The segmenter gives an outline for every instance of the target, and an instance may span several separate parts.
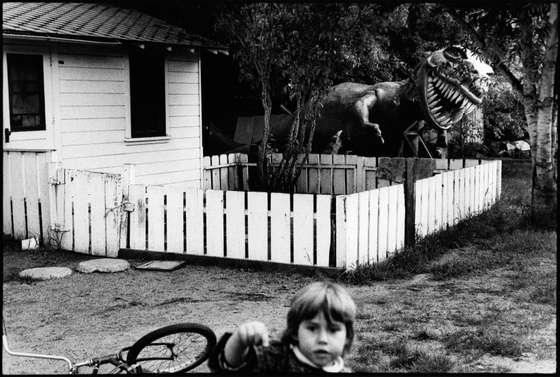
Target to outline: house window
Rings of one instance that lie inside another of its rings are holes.
[[[7,54],[9,101],[10,123],[10,128],[11,132],[45,130],[45,114],[44,95],[43,72],[43,56],[41,55]]]
[[[130,80],[131,102],[131,137],[135,138],[165,136],[165,87],[164,58],[162,55],[153,54],[143,51],[130,53]]]

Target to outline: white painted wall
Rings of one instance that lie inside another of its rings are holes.
[[[52,97],[54,120],[52,131],[54,135],[52,145],[58,150],[64,167],[109,172],[121,172],[124,164],[134,164],[136,183],[151,184],[177,184],[183,186],[201,187],[202,175],[202,139],[200,93],[200,60],[198,55],[187,53],[170,53],[166,60],[166,137],[135,139],[130,139],[130,111],[128,58],[125,51],[115,47],[64,45],[51,45],[46,54],[52,62],[52,69],[48,79],[52,81],[50,92],[46,97]],[[18,142],[18,148],[31,148],[31,144]]]

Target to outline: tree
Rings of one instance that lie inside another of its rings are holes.
[[[555,89],[558,48],[558,7],[557,3],[545,4],[523,4],[505,7],[491,7],[472,9],[455,9],[448,7],[443,7],[468,34],[472,42],[472,49],[483,55],[493,68],[509,81],[513,88],[521,94],[525,116],[528,125],[532,154],[532,187],[531,204],[533,219],[551,212],[556,216],[557,192],[556,174],[557,158],[557,121],[558,93]]]
[[[321,110],[320,99],[336,81],[350,77],[355,68],[376,60],[377,56],[372,55],[372,51],[380,50],[377,42],[363,25],[365,21],[382,25],[388,22],[380,17],[388,11],[381,6],[370,4],[351,5],[331,3],[256,3],[243,5],[233,4],[225,7],[218,19],[218,29],[222,30],[234,52],[234,56],[245,79],[259,85],[264,113],[264,136],[259,148],[257,165],[262,189],[287,192],[292,191],[303,164],[311,149],[316,120]],[[287,144],[284,149],[282,159],[275,168],[271,167],[267,148],[270,132],[270,120],[273,92],[280,92],[291,105],[294,115]],[[303,159],[298,159],[303,154]]]

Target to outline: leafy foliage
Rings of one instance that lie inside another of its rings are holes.
[[[526,138],[528,137],[527,123],[523,109],[523,105],[519,94],[511,89],[511,87],[507,87],[496,82],[495,85],[491,85],[487,94],[487,97],[483,103],[484,123],[485,140],[487,143],[493,141],[513,141]]]

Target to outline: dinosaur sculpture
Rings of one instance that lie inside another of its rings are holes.
[[[354,154],[366,156],[396,156],[400,154],[406,132],[432,128],[438,133],[437,145],[439,153],[438,157],[444,157],[447,144],[446,131],[459,121],[465,114],[471,111],[482,102],[482,97],[485,91],[483,78],[468,59],[464,49],[457,47],[449,47],[432,52],[417,68],[415,78],[394,82],[383,82],[372,85],[348,82],[334,86],[323,100],[323,112],[317,123],[313,151],[318,152],[324,150],[336,133],[342,130],[343,137],[341,153],[350,151]],[[418,152],[410,144],[413,156]]]

